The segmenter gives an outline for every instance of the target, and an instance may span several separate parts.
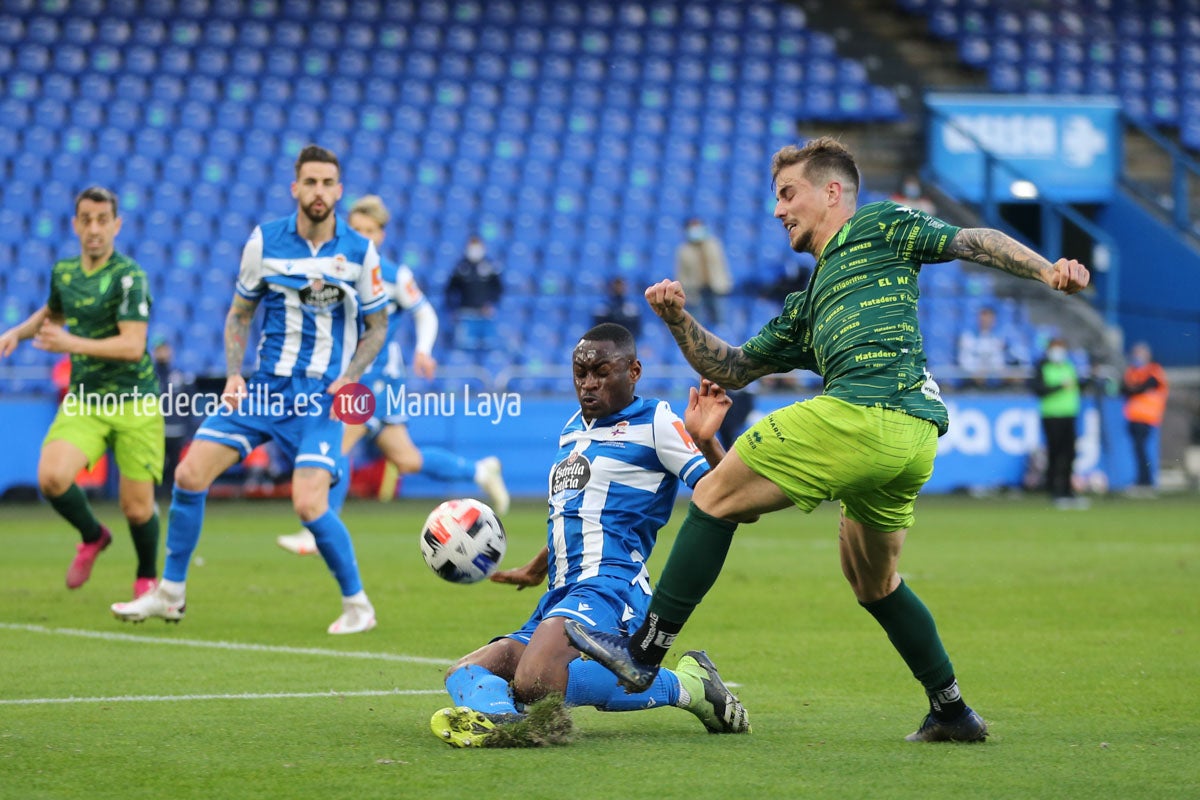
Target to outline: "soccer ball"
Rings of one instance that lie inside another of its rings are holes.
[[[497,515],[486,503],[473,499],[465,498],[446,501],[435,508],[426,519],[421,536],[421,549],[425,562],[438,576],[453,583],[468,584],[484,580],[496,571],[506,551],[506,536],[504,528]]]

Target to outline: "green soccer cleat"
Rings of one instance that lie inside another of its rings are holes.
[[[518,715],[495,715],[482,713],[465,706],[442,708],[431,717],[430,726],[434,735],[451,746],[460,748],[477,747],[486,747],[485,743],[495,730],[497,726],[507,718],[516,719]]]
[[[691,700],[685,708],[698,717],[710,733],[751,733],[751,728],[748,713],[737,697],[730,692],[721,679],[716,667],[704,651],[688,651],[679,661],[674,671],[683,687],[689,693]]]

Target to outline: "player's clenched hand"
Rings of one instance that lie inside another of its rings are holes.
[[[655,314],[669,324],[680,322],[684,319],[684,309],[686,298],[682,285],[677,281],[665,279],[645,289],[645,297]]]
[[[715,438],[720,427],[732,402],[723,388],[708,379],[702,379],[699,387],[690,387],[689,398],[684,417],[684,425],[690,436],[697,441],[705,441]]]
[[[227,380],[221,396],[222,401],[229,409],[235,409],[241,400],[248,396],[247,388],[245,379],[240,375],[232,375],[227,377]]]
[[[1090,282],[1090,274],[1087,268],[1080,262],[1064,258],[1055,262],[1052,266],[1047,283],[1051,288],[1069,295],[1076,293],[1087,287]]]
[[[70,341],[72,337],[63,326],[44,320],[34,338],[34,348],[54,353],[63,353],[70,352]]]

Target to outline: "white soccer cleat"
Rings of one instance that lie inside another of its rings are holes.
[[[314,554],[318,552],[314,535],[307,529],[303,529],[293,534],[278,536],[276,541],[280,547],[301,556]]]
[[[489,503],[497,514],[501,516],[507,513],[510,506],[510,497],[502,476],[501,463],[497,457],[490,456],[480,460],[476,464],[475,483],[488,495]]]
[[[172,592],[160,582],[154,589],[131,601],[111,604],[111,610],[115,617],[123,621],[139,623],[153,617],[161,618],[166,621],[178,623],[183,617],[186,609],[185,596],[181,583],[178,591]]]
[[[343,613],[328,627],[328,633],[337,635],[359,633],[368,631],[376,627],[376,619],[373,607],[363,592],[359,592],[356,596],[343,598]]]

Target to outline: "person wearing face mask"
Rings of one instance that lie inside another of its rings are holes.
[[[495,340],[495,328],[494,315],[503,291],[499,266],[487,257],[486,247],[480,235],[471,235],[464,251],[464,256],[456,265],[446,286],[445,292],[447,307],[455,316],[454,345],[460,349],[481,350],[490,348]]]
[[[681,284],[686,294],[698,299],[701,318],[709,325],[716,325],[721,322],[720,297],[732,291],[732,281],[728,265],[721,242],[710,232],[705,224],[698,218],[689,218],[685,224],[685,240],[676,249],[676,278]]]
[[[1154,433],[1161,427],[1167,402],[1168,384],[1163,368],[1153,361],[1150,346],[1144,342],[1140,342],[1131,347],[1130,362],[1123,376],[1122,393],[1126,398],[1124,413],[1134,447],[1137,473],[1136,482],[1130,493],[1135,496],[1152,496],[1154,488],[1154,467],[1151,455],[1151,444]]]
[[[936,206],[932,200],[925,195],[919,178],[916,174],[910,173],[905,175],[901,182],[897,192],[892,195],[890,199],[900,204],[923,212],[932,215],[937,213]]]
[[[1081,408],[1081,393],[1076,368],[1069,358],[1065,340],[1057,337],[1050,341],[1043,358],[1035,367],[1033,381],[1034,392],[1039,398],[1039,408],[1047,451],[1046,487],[1058,508],[1072,508],[1078,506],[1072,485],[1072,467],[1076,454],[1076,422]]]

